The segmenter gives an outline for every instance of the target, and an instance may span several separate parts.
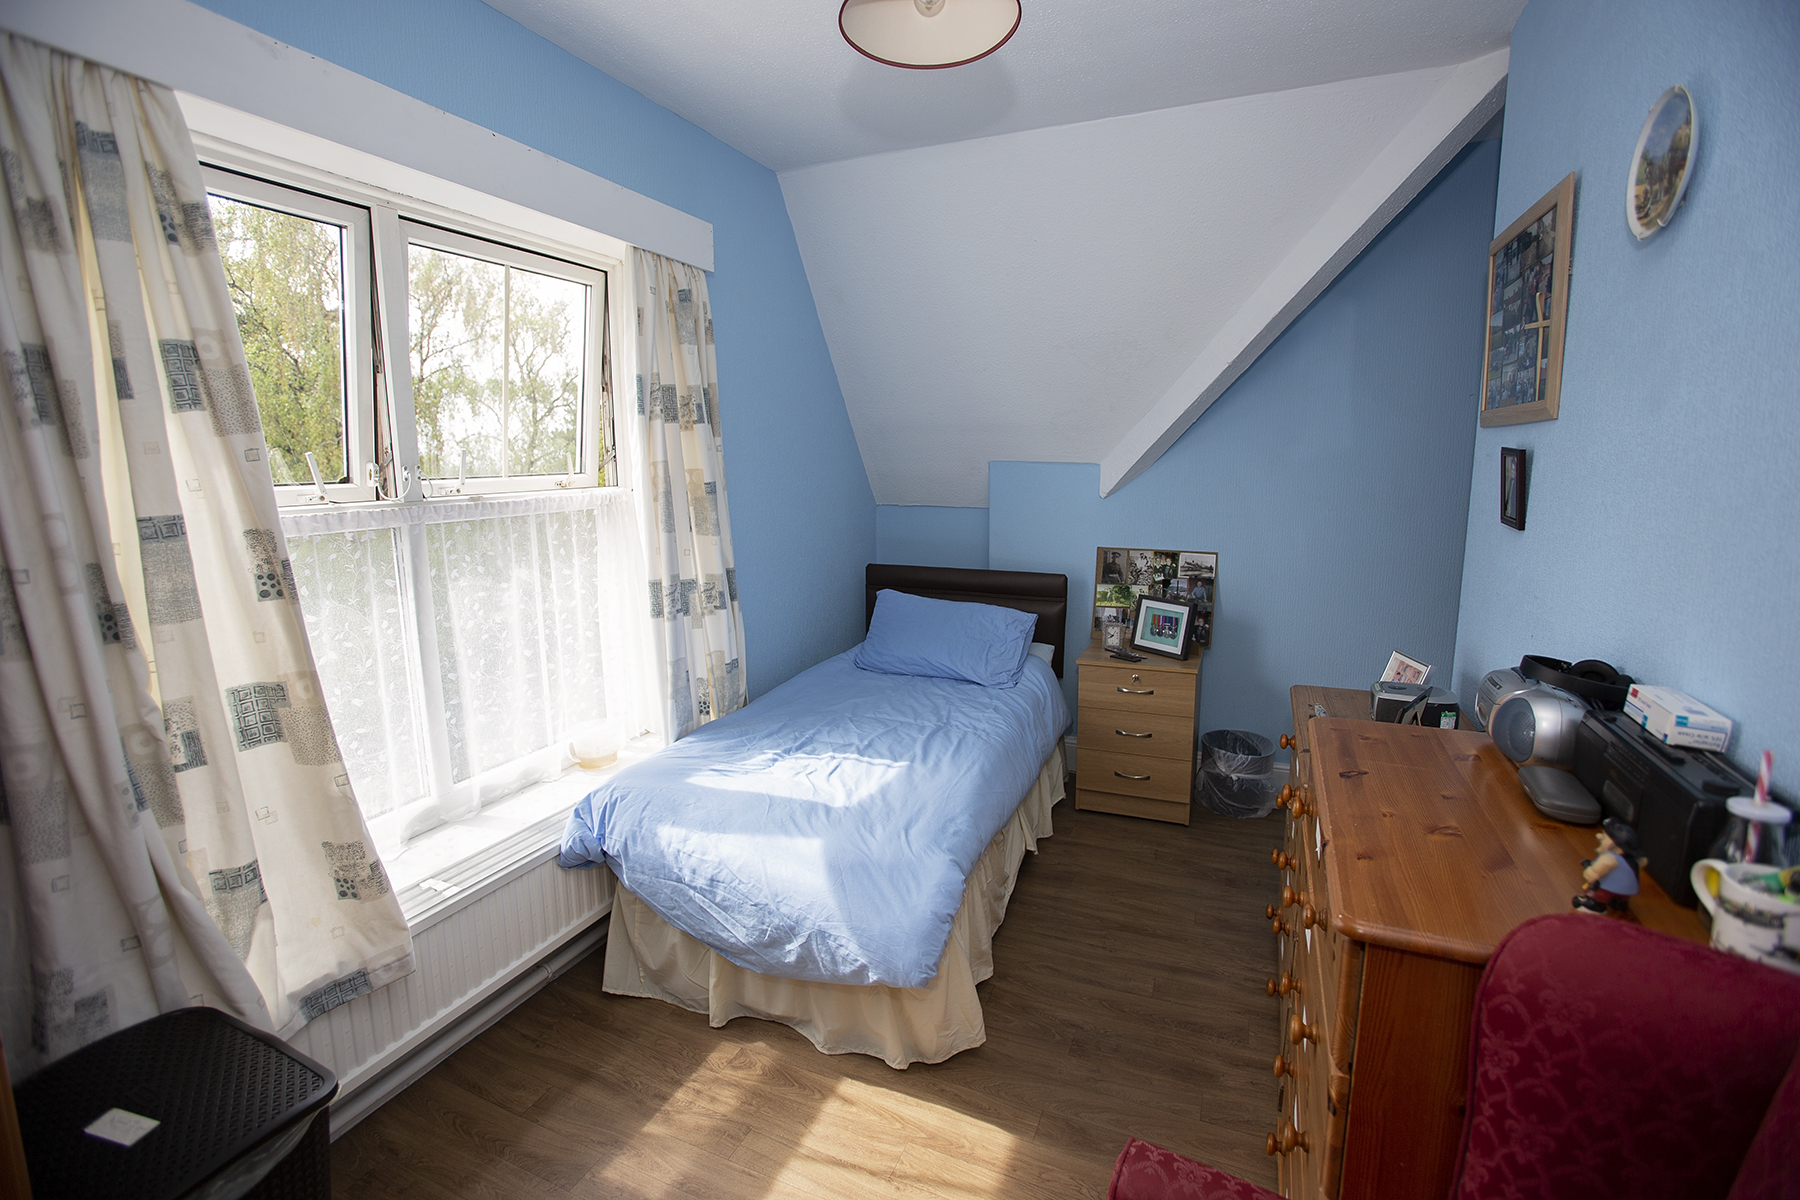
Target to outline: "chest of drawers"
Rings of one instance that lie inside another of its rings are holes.
[[[1295,727],[1285,843],[1274,851],[1278,895],[1266,911],[1280,936],[1281,974],[1268,987],[1279,1000],[1280,1115],[1268,1148],[1280,1156],[1280,1192],[1304,1200],[1439,1200],[1448,1193],[1463,1122],[1470,1018],[1481,972],[1497,943],[1520,921],[1567,910],[1580,885],[1581,860],[1594,852],[1594,829],[1567,825],[1537,814],[1518,783],[1516,769],[1483,734],[1378,724],[1368,720],[1368,692],[1296,686],[1292,691]],[[1647,875],[1628,920],[1700,942],[1707,938],[1696,913],[1675,906]]]
[[[1185,661],[1148,656],[1136,664],[1110,657],[1095,640],[1078,658],[1077,809],[1101,811],[1188,824],[1197,742],[1195,716],[1198,701],[1200,652]]]

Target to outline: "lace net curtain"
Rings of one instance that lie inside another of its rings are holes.
[[[646,622],[635,602],[643,595],[642,555],[632,495],[620,488],[459,505],[452,520],[443,509],[285,513],[299,593],[329,707],[336,717],[344,758],[364,812],[397,841],[476,811],[564,768],[570,742],[604,726],[616,740],[631,738],[654,724]],[[415,606],[423,602],[418,629],[429,632],[429,648],[414,640]],[[425,597],[415,594],[413,559],[420,563]]]

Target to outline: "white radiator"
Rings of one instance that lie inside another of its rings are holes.
[[[416,970],[409,976],[355,999],[310,1022],[289,1041],[295,1049],[333,1068],[341,1088],[332,1108],[332,1134],[340,1134],[602,942],[605,928],[599,919],[610,910],[612,875],[607,869],[566,870],[556,865],[553,847],[478,885],[445,894],[408,889],[400,895],[412,928]]]

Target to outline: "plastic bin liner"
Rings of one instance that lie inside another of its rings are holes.
[[[1200,803],[1209,810],[1221,815],[1243,818],[1264,817],[1273,809],[1275,795],[1272,772],[1275,745],[1267,738],[1253,732],[1234,730],[1216,730],[1205,733],[1201,739],[1201,759],[1196,786]]]

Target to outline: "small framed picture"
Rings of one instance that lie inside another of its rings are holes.
[[[1186,659],[1190,627],[1194,612],[1188,604],[1159,600],[1146,596],[1140,601],[1137,621],[1132,639],[1133,648],[1178,659]]]
[[[1394,682],[1423,685],[1427,682],[1432,669],[1431,665],[1405,655],[1396,649],[1392,653],[1386,668],[1380,678],[1380,682]]]
[[[1521,531],[1525,529],[1528,482],[1528,452],[1522,448],[1501,447],[1501,519],[1503,524]]]

